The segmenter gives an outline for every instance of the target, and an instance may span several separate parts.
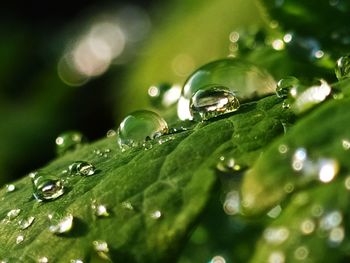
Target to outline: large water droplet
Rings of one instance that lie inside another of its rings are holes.
[[[7,184],[9,185],[6,185],[6,190],[7,192],[11,192],[15,191],[16,188],[15,185],[11,184]]]
[[[72,214],[68,214],[68,215],[61,217],[63,216],[51,216],[51,220],[50,218],[52,224],[49,227],[49,231],[55,234],[61,234],[69,232],[72,229],[73,225],[73,220],[74,218]]]
[[[346,55],[339,58],[336,63],[335,72],[337,79],[340,80],[350,77],[350,55]]]
[[[45,201],[52,200],[56,199],[64,194],[64,188],[62,180],[53,175],[41,172],[37,172],[32,180],[33,184],[34,191],[33,194],[35,198],[39,201]]]
[[[197,121],[207,120],[220,115],[238,110],[240,106],[239,100],[237,98],[231,91],[224,87],[218,86],[211,86],[198,90],[192,97],[190,101],[190,110],[192,118]]]
[[[179,85],[172,85],[168,83],[161,83],[157,85],[152,85],[148,90],[149,99],[150,99],[152,105],[157,108],[166,108],[176,103],[180,97],[181,93],[181,86]]]
[[[24,236],[22,235],[18,235],[16,239],[16,244],[19,244],[23,242],[24,240]]]
[[[298,79],[292,76],[288,76],[288,77],[283,78],[278,81],[276,91],[276,95],[281,98],[286,98],[292,89],[296,87],[300,84]]]
[[[134,147],[138,147],[144,145],[147,141],[158,137],[168,132],[168,127],[166,121],[157,114],[153,112],[145,110],[134,112],[127,116],[121,123],[118,129],[118,143],[120,147],[123,151],[129,148]]]
[[[35,217],[32,216],[24,218],[19,221],[19,225],[22,230],[24,230],[31,226],[33,223],[35,219]]]
[[[271,75],[252,64],[243,61],[238,59],[222,59],[210,63],[203,66],[194,72],[187,80],[182,91],[182,95],[178,104],[178,115],[181,120],[189,119],[190,117],[189,107],[192,96],[199,90],[208,88],[208,86],[219,86],[227,88],[241,100],[244,100],[274,92],[276,85],[274,80]]]
[[[80,132],[76,131],[70,131],[63,133],[57,137],[55,141],[56,143],[56,151],[58,155],[62,155],[68,151],[74,150],[81,146],[83,143],[87,141],[85,137]]]
[[[95,174],[96,169],[95,168],[93,164],[83,161],[76,161],[69,166],[69,170],[70,174],[71,175],[90,176]]]

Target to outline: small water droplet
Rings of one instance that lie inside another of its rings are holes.
[[[346,139],[343,139],[342,142],[342,146],[344,150],[349,150],[350,148],[350,140]]]
[[[152,212],[150,216],[151,216],[151,218],[156,220],[161,218],[162,216],[162,214],[160,210],[155,210],[157,211]]]
[[[14,219],[20,214],[21,210],[22,209],[14,209],[10,210],[7,214],[7,216],[8,220],[12,220]]]
[[[276,91],[276,95],[280,98],[287,98],[292,88],[296,87],[301,84],[300,83],[298,79],[292,76],[288,76],[288,77],[283,78],[278,81]]]
[[[109,215],[109,213],[106,206],[102,204],[99,204],[94,200],[91,205],[91,207],[94,213],[97,217],[108,217]]]
[[[224,257],[219,255],[215,256],[210,260],[210,263],[226,263],[226,261]]]
[[[69,232],[73,227],[73,220],[74,218],[72,214],[68,214],[68,215],[62,217],[60,216],[54,217],[56,216],[51,216],[51,223],[52,223],[49,227],[49,231],[55,234],[61,234]]]
[[[233,112],[239,109],[240,105],[239,101],[235,95],[231,91],[224,87],[218,86],[208,86],[197,91],[192,97],[190,103],[190,111],[193,119],[197,121],[201,121],[210,119],[217,116],[227,113]]]
[[[35,219],[35,217],[31,216],[29,217],[25,217],[27,218],[22,219],[19,221],[19,225],[22,230],[24,230],[31,226],[33,223]]]
[[[350,77],[350,55],[346,55],[339,58],[336,63],[335,72],[337,79],[340,80]]]
[[[20,236],[17,236],[16,240],[16,244],[19,244],[23,242],[24,240],[24,236],[22,235],[18,235]]]
[[[144,142],[151,140],[160,136],[168,132],[168,127],[166,121],[157,114],[150,111],[143,110],[134,112],[127,116],[121,123],[118,129],[118,144],[120,148],[124,151],[130,148],[135,147],[143,146]]]
[[[94,249],[100,257],[105,259],[109,259],[108,255],[109,249],[107,242],[103,240],[96,240],[94,241],[93,242],[93,247]]]
[[[268,259],[268,263],[285,263],[285,256],[282,252],[278,251],[275,251],[270,254]]]
[[[6,185],[6,190],[7,192],[11,192],[15,191],[16,188],[14,184],[10,184]]]
[[[263,236],[266,241],[267,242],[274,245],[278,245],[281,244],[287,240],[289,236],[289,230],[285,227],[269,227],[264,231]]]
[[[295,259],[300,260],[304,260],[308,257],[309,253],[309,251],[307,247],[305,246],[301,246],[299,247],[294,251],[294,255]]]
[[[71,175],[90,176],[95,174],[96,168],[95,170],[95,166],[90,163],[83,161],[76,161],[70,165],[69,168],[70,175]]]
[[[38,259],[38,263],[48,263],[49,262],[48,258],[44,256],[45,257],[42,257]]]
[[[64,133],[63,133],[57,137],[55,141],[56,143],[56,151],[58,155],[62,155],[67,152],[78,148],[81,146],[87,141],[85,137],[80,132],[76,131],[69,131]]]
[[[278,217],[282,211],[282,209],[280,205],[278,205],[276,206],[270,210],[267,214],[267,216],[274,219]]]
[[[161,83],[157,85],[153,85],[148,89],[148,93],[150,101],[153,106],[157,108],[166,108],[176,103],[180,97],[181,93],[181,86],[176,84],[172,85],[168,83]]]
[[[107,131],[106,136],[108,138],[113,137],[117,135],[117,132],[115,130],[111,129]]]
[[[45,201],[52,200],[56,199],[64,194],[64,188],[62,180],[53,175],[42,172],[37,172],[39,173],[36,173],[34,178],[32,178],[33,185],[34,191],[33,196],[39,201]]]

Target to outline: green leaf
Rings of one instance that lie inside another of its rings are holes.
[[[267,227],[259,241],[253,257],[250,263],[271,262],[331,262],[337,262],[345,256],[345,251],[349,246],[349,241],[346,237],[344,228],[347,224],[349,214],[348,209],[350,197],[350,193],[344,184],[344,180],[339,180],[329,185],[321,185],[294,195],[289,203],[284,209],[280,217]]]
[[[207,204],[216,181],[216,177],[214,168],[220,155],[224,152],[229,152],[250,166],[261,152],[261,148],[283,131],[282,122],[286,122],[291,116],[289,112],[281,108],[281,99],[271,96],[258,101],[243,105],[239,111],[205,123],[198,124],[194,129],[175,134],[167,135],[173,139],[160,145],[154,140],[151,150],[135,149],[123,153],[117,149],[115,138],[107,138],[81,148],[54,161],[41,170],[59,176],[73,162],[79,160],[88,161],[95,165],[99,172],[95,175],[88,177],[77,177],[73,184],[67,185],[65,194],[53,202],[38,203],[33,199],[30,178],[24,178],[15,183],[16,188],[15,192],[6,192],[4,188],[0,193],[1,202],[0,215],[4,219],[0,225],[0,258],[10,258],[17,262],[35,262],[41,257],[46,256],[50,262],[67,262],[72,259],[92,261],[96,258],[92,244],[94,240],[105,240],[109,246],[109,256],[113,261],[124,262],[168,262],[174,260],[192,228]],[[70,213],[74,216],[73,229],[64,235],[55,235],[48,231],[49,223],[47,216],[52,213]],[[103,218],[96,218],[91,209],[92,200],[107,206],[110,216]],[[24,231],[19,228],[18,221],[29,216],[35,217],[33,224]],[[12,220],[6,220],[6,214],[13,209],[21,209],[20,215]],[[95,148],[102,151],[107,148],[113,150],[105,157],[96,155]],[[157,219],[152,218],[151,214],[156,211],[161,211],[161,217]],[[16,245],[16,238],[20,235],[25,236],[23,241]],[[125,201],[133,207],[125,206]]]
[[[309,161],[314,163],[322,159],[332,159],[340,169],[338,176],[344,175],[350,170],[350,166],[347,154],[348,148],[343,144],[350,140],[350,126],[345,124],[350,123],[350,99],[346,97],[346,93],[349,88],[348,81],[337,84],[336,87],[344,90],[345,98],[326,102],[296,123],[284,137],[277,140],[268,148],[250,171],[246,175],[242,187],[242,196],[246,215],[256,215],[268,210],[282,201],[293,191],[297,191],[314,184],[320,184],[322,180],[317,180],[317,176],[314,171],[302,173],[294,170],[292,166],[293,155],[297,149],[303,148],[306,150]],[[283,154],[280,147],[284,147],[286,149]]]

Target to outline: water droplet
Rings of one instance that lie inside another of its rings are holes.
[[[277,205],[277,206],[271,209],[267,214],[267,216],[274,219],[278,217],[282,211],[282,209],[280,205]]]
[[[156,220],[161,218],[162,216],[162,214],[160,210],[155,210],[157,211],[152,212],[150,216],[151,216],[151,218]]]
[[[67,152],[78,148],[81,146],[87,141],[85,137],[80,132],[76,131],[69,131],[64,133],[63,133],[57,137],[55,141],[56,143],[56,151],[58,155],[62,155]]]
[[[89,176],[94,175],[96,170],[94,166],[90,163],[83,161],[76,161],[69,166],[69,171],[71,175]]]
[[[320,159],[318,162],[318,171],[319,169],[318,176],[319,180],[324,183],[328,183],[332,181],[335,177],[337,174],[339,170],[339,165],[337,161],[333,159]]]
[[[48,263],[49,262],[48,258],[44,256],[45,257],[42,257],[38,259],[38,263]]]
[[[240,197],[238,191],[231,191],[227,193],[226,196],[225,200],[223,204],[223,208],[224,212],[228,215],[235,215],[239,213],[240,211]]]
[[[94,249],[100,257],[105,259],[109,259],[108,255],[109,249],[107,242],[103,240],[95,240],[94,242],[93,240],[93,245]]]
[[[17,236],[16,240],[16,244],[19,244],[23,242],[24,240],[24,236],[22,235],[18,235],[20,236]]]
[[[97,217],[108,217],[109,215],[109,213],[106,206],[101,204],[99,204],[95,201],[93,201],[91,207],[94,213]]]
[[[307,247],[305,246],[301,246],[299,247],[294,251],[294,255],[295,259],[300,260],[304,260],[308,257],[309,253],[309,251]]]
[[[176,84],[172,85],[168,83],[161,83],[157,85],[153,85],[148,89],[148,93],[150,101],[153,106],[157,108],[166,108],[176,103],[180,97],[181,93],[181,86]]]
[[[291,89],[300,85],[300,83],[298,79],[292,76],[288,76],[288,77],[283,78],[278,81],[276,91],[276,95],[280,98],[287,98],[289,93],[290,93]]]
[[[9,185],[6,185],[6,190],[7,192],[11,192],[15,191],[16,188],[15,185],[11,184],[7,184]]]
[[[49,231],[55,234],[61,234],[69,232],[73,227],[73,220],[74,218],[72,214],[68,214],[68,215],[62,217],[60,216],[52,216],[51,214],[51,223],[52,223],[49,227]]]
[[[239,101],[235,95],[225,87],[217,86],[211,86],[200,89],[196,92],[192,97],[190,101],[190,109],[191,115],[194,120],[199,121],[207,120],[220,115],[238,110],[240,106]]]
[[[182,95],[178,103],[178,117],[182,120],[189,119],[191,118],[190,109],[190,101],[196,92],[202,89],[206,89],[210,86],[225,87],[240,100],[246,100],[258,96],[273,93],[276,85],[274,80],[271,75],[252,64],[236,59],[222,59],[210,63],[203,66],[194,72],[187,80],[182,91]]]
[[[168,127],[166,121],[157,114],[150,111],[143,110],[134,112],[127,116],[121,123],[118,129],[118,143],[120,147],[123,151],[127,150],[128,148],[141,146],[147,141],[158,137],[168,132]]]
[[[271,253],[268,259],[268,263],[285,263],[285,257],[283,253],[279,251],[276,251]]]
[[[308,110],[318,104],[322,102],[329,96],[331,92],[331,88],[329,84],[325,81],[321,79],[317,84],[307,88],[298,95],[297,96],[293,105],[293,111],[298,114],[302,113]]]
[[[215,256],[210,260],[210,263],[226,263],[226,262],[225,258],[219,255]]]
[[[315,225],[314,221],[311,219],[307,219],[302,222],[300,227],[301,231],[304,235],[308,235],[312,233],[313,233],[313,230],[314,232],[316,226]]]
[[[20,214],[21,210],[22,209],[14,209],[10,210],[7,214],[7,216],[8,220],[12,220],[14,219]]]
[[[41,172],[38,172],[32,180],[33,184],[34,191],[33,196],[39,201],[43,201],[52,200],[56,199],[64,194],[64,188],[62,180],[50,174],[45,173]]]
[[[24,230],[31,226],[33,223],[35,219],[35,217],[31,216],[20,220],[19,223],[20,228],[23,230]]]
[[[350,148],[350,140],[346,139],[343,139],[342,142],[342,146],[344,150],[349,150]]]
[[[285,227],[269,227],[264,231],[263,236],[266,241],[267,242],[274,245],[277,245],[281,244],[287,240],[289,236],[289,230]]]
[[[350,77],[350,55],[346,55],[339,58],[336,63],[335,72],[337,79],[340,80]]]
[[[117,132],[115,130],[111,129],[107,131],[106,136],[108,138],[113,137],[117,135]]]

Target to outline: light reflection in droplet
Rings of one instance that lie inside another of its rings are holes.
[[[239,40],[240,36],[240,34],[236,31],[232,31],[234,32],[231,32],[229,36],[229,40],[234,43],[235,43]]]
[[[288,33],[283,36],[283,40],[286,44],[287,43],[291,42],[293,37],[292,34]]]
[[[24,236],[22,235],[18,235],[20,236],[17,236],[16,240],[16,244],[19,244],[23,242],[24,240]]]
[[[151,218],[154,219],[160,219],[162,215],[161,211],[159,210],[157,210],[151,213]]]
[[[215,256],[211,259],[210,263],[226,263],[226,262],[225,258],[219,255],[216,256]]]
[[[228,215],[234,215],[239,213],[240,209],[240,200],[239,193],[236,191],[232,191],[226,194],[226,198],[224,202],[223,207],[224,212]]]
[[[344,150],[349,150],[350,148],[350,140],[346,139],[343,139],[342,142],[342,146]]]
[[[277,39],[273,40],[272,44],[272,48],[278,51],[282,50],[286,47],[285,46],[284,42],[280,39]]]
[[[321,159],[319,162],[319,172],[318,176],[320,181],[324,183],[327,183],[332,181],[337,174],[339,170],[339,165],[337,161],[332,159]]]

